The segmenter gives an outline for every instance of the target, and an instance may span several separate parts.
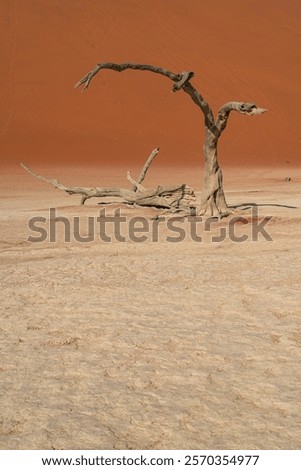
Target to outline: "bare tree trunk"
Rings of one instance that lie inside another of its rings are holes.
[[[203,189],[201,203],[199,209],[199,215],[207,214],[211,216],[217,216],[221,217],[229,214],[229,210],[226,201],[223,188],[223,178],[222,171],[218,164],[217,149],[218,139],[206,126],[205,142],[203,151],[204,153],[205,164]]]
[[[165,69],[146,64],[141,64],[125,63],[121,64],[109,63],[99,63],[92,70],[76,83],[75,87],[83,86],[83,91],[87,89],[93,77],[102,69],[109,69],[120,72],[130,69],[134,70],[147,71],[160,74],[175,82],[172,89],[174,92],[182,90],[190,96],[192,100],[201,110],[204,116],[205,132],[204,156],[205,160],[205,169],[203,193],[199,213],[208,215],[221,217],[229,214],[229,209],[227,205],[223,189],[223,179],[222,172],[218,164],[217,151],[218,140],[226,126],[229,115],[231,111],[236,111],[242,114],[252,115],[265,113],[266,109],[259,108],[253,103],[229,102],[221,107],[215,120],[213,112],[210,106],[198,91],[193,86],[190,82],[194,75],[193,71],[176,74]]]

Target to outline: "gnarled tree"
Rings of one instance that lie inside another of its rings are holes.
[[[217,151],[219,138],[226,127],[231,110],[242,114],[253,115],[265,113],[266,109],[260,108],[254,103],[240,102],[229,102],[223,105],[219,110],[215,119],[212,109],[203,97],[190,82],[195,73],[186,71],[176,74],[162,68],[151,65],[127,63],[120,64],[112,63],[99,63],[92,70],[76,83],[75,87],[83,86],[83,91],[87,89],[93,77],[102,69],[109,69],[120,72],[130,69],[143,71],[147,71],[163,75],[174,82],[172,90],[175,92],[181,90],[188,94],[196,105],[200,108],[204,116],[205,134],[205,141],[203,150],[205,161],[204,183],[201,203],[198,211],[200,215],[206,214],[221,217],[230,213],[226,201],[223,188],[223,178],[221,169],[218,162],[218,155]]]

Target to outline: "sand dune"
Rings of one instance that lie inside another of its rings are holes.
[[[233,116],[221,143],[220,159],[222,163],[290,165],[299,163],[300,139],[298,133],[299,111],[296,104],[300,98],[300,2],[293,0],[285,3],[281,0],[243,2],[239,0],[217,1],[213,4],[200,0],[178,1],[118,0],[113,2],[90,0],[84,1],[11,0],[1,3],[1,41],[3,52],[0,66],[2,78],[0,128],[2,161],[15,162],[25,158],[27,162],[100,163],[141,162],[152,148],[161,146],[162,152],[156,165],[183,162],[197,165],[201,158],[202,136],[202,115],[183,93],[172,94],[169,80],[149,74],[130,72],[121,75],[107,71],[97,77],[88,93],[83,95],[73,89],[74,83],[99,61],[144,62],[164,66],[174,71],[191,70],[195,72],[194,84],[200,89],[216,111],[224,102],[231,100],[255,101],[258,105],[268,108],[270,112],[262,117],[249,119],[241,116]]]

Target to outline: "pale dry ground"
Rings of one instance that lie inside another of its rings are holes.
[[[266,227],[274,241],[259,240],[236,243],[228,239],[214,244],[210,239],[222,227],[228,228],[228,221],[223,221],[205,235],[202,243],[187,239],[179,244],[163,241],[168,231],[163,228],[160,242],[124,243],[116,241],[105,243],[98,239],[91,243],[62,242],[29,243],[27,223],[31,216],[48,216],[48,207],[57,207],[59,215],[71,216],[79,215],[84,226],[85,216],[99,215],[99,208],[92,202],[86,207],[76,207],[77,200],[50,188],[27,175],[4,169],[1,175],[1,278],[0,449],[198,449],[202,448],[217,449],[288,449],[301,448],[301,368],[300,223],[301,219],[300,170],[226,170],[226,189],[229,203],[254,202],[267,205],[259,207],[259,216],[272,215],[272,219]],[[64,169],[62,182],[85,180],[85,171]],[[124,208],[122,213],[130,216],[147,214],[149,222],[154,211]],[[184,180],[189,184],[196,183],[196,175],[187,170]],[[251,224],[237,228],[238,235],[251,234]],[[167,176],[162,173],[155,183],[167,182]],[[60,177],[57,172],[46,170],[47,176]],[[95,172],[90,171],[89,179],[96,180]],[[178,183],[183,180],[178,173],[174,178]],[[109,206],[108,210],[111,214],[117,206]],[[299,207],[294,209],[269,204]],[[286,175],[294,179],[290,182],[285,181]],[[122,183],[115,174],[115,184]]]

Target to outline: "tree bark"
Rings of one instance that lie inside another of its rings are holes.
[[[206,214],[220,217],[228,215],[230,211],[226,202],[223,187],[223,177],[221,169],[218,162],[217,148],[219,138],[226,127],[229,116],[231,111],[236,111],[242,114],[253,115],[265,113],[266,109],[258,108],[255,103],[229,102],[223,105],[219,110],[216,120],[210,106],[203,97],[193,86],[190,81],[194,74],[193,72],[183,72],[176,74],[160,67],[156,67],[152,65],[127,63],[122,64],[108,63],[99,63],[92,70],[76,83],[75,87],[83,86],[83,91],[87,89],[93,77],[102,69],[110,69],[119,72],[129,69],[147,71],[160,74],[175,82],[172,88],[174,92],[182,90],[190,96],[192,100],[201,110],[204,116],[205,134],[205,143],[203,149],[205,163],[204,182],[202,200],[198,211],[200,215]]]
[[[210,129],[206,127],[205,132],[205,142],[203,150],[205,162],[203,190],[200,207],[198,208],[199,215],[207,214],[207,215],[220,217],[227,216],[230,211],[226,202],[223,187],[223,176],[221,168],[219,166],[217,152],[218,137],[216,137]]]

